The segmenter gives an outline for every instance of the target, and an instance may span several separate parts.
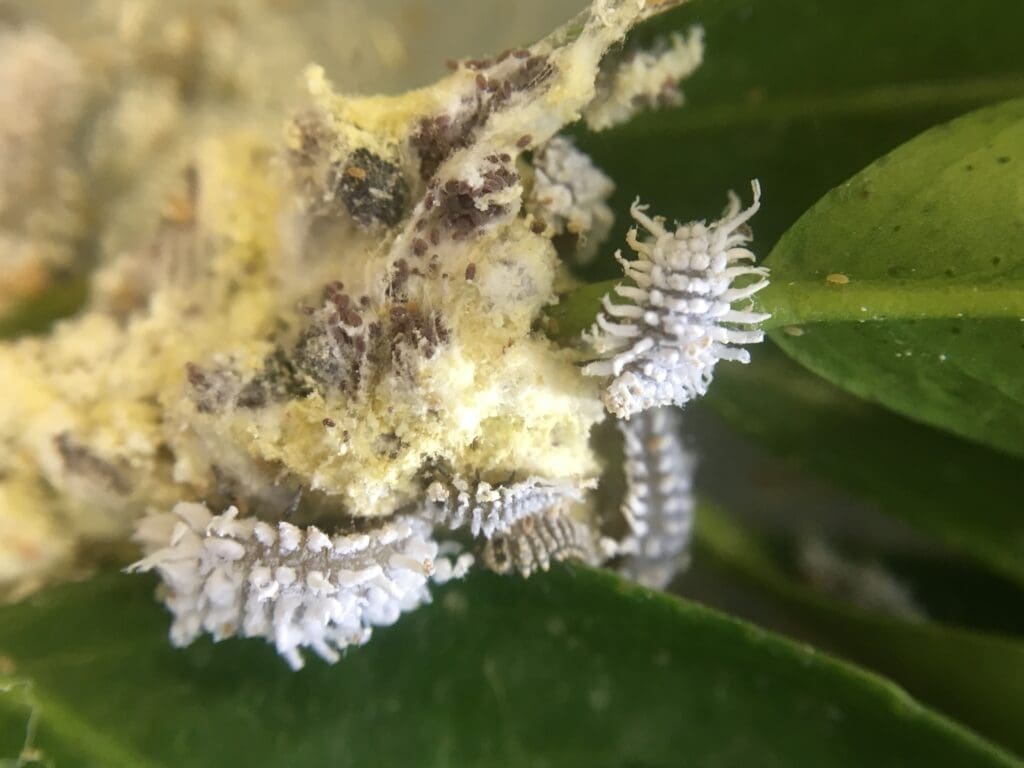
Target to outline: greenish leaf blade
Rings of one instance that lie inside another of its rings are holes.
[[[53,285],[32,298],[24,300],[0,313],[0,339],[12,338],[21,334],[38,333],[48,330],[56,320],[74,313],[83,306],[87,299],[88,289],[87,281],[82,278],[75,278]]]
[[[37,691],[42,752],[66,750],[82,727],[119,754],[139,754],[152,765],[187,765],[648,766],[675,765],[850,766],[1009,766],[1018,764],[999,749],[924,708],[882,680],[695,605],[626,585],[608,573],[562,569],[526,582],[483,575],[442,590],[434,604],[407,617],[332,668],[317,662],[294,674],[261,641],[202,642],[182,652],[167,647],[167,618],[151,597],[152,581],[111,576],[59,589],[0,612],[0,650]],[[108,765],[102,747],[62,765]],[[0,732],[23,732],[24,722],[0,708]],[[47,700],[76,715],[73,729],[47,711]]]
[[[774,339],[794,358],[821,375],[851,391],[914,418],[1024,457],[1024,298],[1024,99],[981,110],[925,133],[877,161],[823,198],[786,233],[768,260],[776,286],[775,296],[792,296],[808,321],[775,332]],[[790,313],[783,301],[781,315]]]
[[[697,542],[699,550],[716,558],[784,604],[801,623],[803,638],[893,678],[920,699],[1020,753],[1024,753],[1024,736],[1020,729],[1020,712],[1024,711],[1024,642],[998,635],[961,629],[936,623],[911,621],[857,608],[816,591],[783,566],[767,543],[738,526],[711,504],[701,504],[697,519]]]
[[[706,402],[735,427],[779,455],[813,471],[878,505],[884,511],[1019,584],[1024,584],[1024,520],[1013,500],[1019,498],[1019,480],[1024,464],[1012,457],[914,422],[851,395],[798,367],[770,345],[755,350],[750,366],[720,365]]]
[[[1024,5],[997,0],[921,2],[917,0],[870,0],[854,3],[808,3],[804,0],[697,0],[650,22],[634,35],[639,44],[698,22],[706,29],[707,52],[703,66],[683,86],[687,102],[680,108],[643,114],[621,127],[598,134],[579,132],[578,141],[618,184],[613,203],[619,222],[608,251],[621,241],[628,222],[628,205],[638,194],[658,213],[682,220],[715,216],[723,209],[726,189],[748,190],[751,177],[761,180],[765,203],[754,222],[756,252],[767,253],[784,231],[819,197],[876,158],[925,129],[980,106],[1024,94],[1024,64],[1017,30],[1024,27]],[[618,267],[608,258],[590,268],[591,278],[614,277]]]

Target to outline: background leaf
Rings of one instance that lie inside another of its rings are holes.
[[[756,253],[766,254],[785,230],[823,194],[884,153],[927,128],[982,105],[1024,94],[1024,57],[1020,53],[1019,29],[1024,28],[1024,4],[999,0],[933,0],[864,0],[854,3],[821,3],[804,0],[696,0],[653,20],[637,31],[633,42],[643,44],[660,35],[700,22],[706,29],[707,53],[704,65],[683,86],[687,102],[682,108],[642,114],[626,125],[596,135],[578,131],[578,142],[617,183],[613,205],[619,226],[606,248],[610,252],[620,244],[628,223],[628,204],[639,194],[658,213],[683,220],[718,215],[730,188],[747,194],[751,177],[761,179],[765,202],[754,223]],[[588,273],[591,278],[617,277],[618,268],[610,258],[600,260]]]
[[[1020,475],[1024,467],[1019,460],[910,421],[850,395],[793,364],[768,344],[756,350],[751,366],[719,365],[714,385],[705,400],[733,426],[757,440],[774,453],[818,473],[878,505],[884,512],[913,526],[943,544],[1024,585],[1024,519],[1018,504]]]
[[[926,702],[1019,752],[1024,752],[1024,736],[1020,729],[1020,712],[1024,711],[1024,642],[1002,636],[880,614],[844,603],[841,596],[819,593],[793,573],[779,558],[775,548],[738,526],[712,505],[702,504],[697,517],[697,558],[711,556],[747,579],[769,597],[781,601],[790,614],[800,620],[801,638],[886,674]]]
[[[19,303],[0,314],[0,340],[12,338],[24,333],[37,333],[46,331],[58,319],[72,314],[83,306],[87,298],[88,290],[87,282],[80,278],[60,278],[57,283],[43,291],[38,295]]]
[[[434,605],[410,615],[332,668],[314,662],[295,674],[261,641],[201,642],[186,651],[171,650],[166,641],[167,617],[152,599],[152,581],[119,576],[58,588],[18,606],[0,609],[0,644],[8,677],[6,693],[0,685],[0,745],[9,755],[22,747],[28,710],[37,714],[36,748],[62,765],[458,765],[657,766],[661,765],[858,766],[1015,766],[1010,757],[922,707],[885,682],[700,607],[626,585],[608,573],[563,569],[527,582],[484,575],[442,590]]]
[[[824,198],[786,233],[768,260],[776,290],[764,303],[778,308],[777,315],[806,318],[800,328],[775,332],[775,340],[791,355],[816,372],[850,390],[918,419],[1024,457],[1024,296],[1024,100],[1017,100],[979,111],[929,131],[877,161]]]

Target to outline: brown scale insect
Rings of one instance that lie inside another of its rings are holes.
[[[496,63],[490,60],[466,60],[463,65],[478,72],[474,78],[475,87],[482,93],[476,96],[476,107],[457,115],[454,119],[448,115],[421,118],[417,131],[409,140],[420,159],[420,175],[423,180],[431,179],[445,160],[456,151],[470,145],[475,130],[485,123],[491,113],[503,109],[514,93],[535,88],[552,75],[555,69],[546,55],[531,55],[529,51],[521,50],[509,54],[521,60],[521,64],[504,67],[508,70],[506,79],[489,78],[480,71],[491,67]],[[426,209],[432,207],[428,196]]]
[[[503,575],[515,572],[526,578],[536,571],[548,571],[552,562],[578,560],[587,563],[595,563],[599,560],[597,544],[593,531],[586,525],[574,519],[562,508],[556,507],[544,513],[525,518],[516,523],[505,533],[497,535],[488,541],[481,554],[482,563],[490,570]]]
[[[425,316],[416,309],[406,306],[395,306],[390,309],[388,331],[390,335],[390,343],[393,360],[397,363],[403,347],[418,348],[426,358],[432,357],[440,344],[446,343],[451,336],[439,313],[435,313]]]
[[[506,206],[491,202],[482,210],[477,207],[476,199],[484,194],[496,191],[502,188],[503,183],[497,176],[492,180],[485,177],[485,186],[475,187],[462,180],[449,180],[439,191],[439,213],[442,222],[451,233],[453,239],[458,240],[464,239],[491,220],[502,214],[507,210]]]
[[[479,110],[466,115],[456,122],[447,115],[421,119],[416,133],[411,137],[410,141],[420,158],[420,174],[422,179],[427,180],[433,177],[440,165],[455,151],[469,145],[474,129],[485,120],[485,114]],[[425,203],[429,210],[431,206],[429,195]]]
[[[262,408],[270,402],[278,402],[288,399],[300,399],[308,396],[313,390],[293,362],[280,347],[265,358],[261,370],[247,382],[243,386],[234,400],[238,407],[249,409]]]

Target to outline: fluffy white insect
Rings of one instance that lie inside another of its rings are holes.
[[[603,130],[625,122],[643,109],[659,107],[678,106],[684,102],[678,87],[680,81],[690,76],[704,61],[704,30],[698,25],[690,29],[686,36],[676,32],[671,36],[668,45],[648,51],[639,51],[620,61],[613,70],[604,74],[598,85],[598,96],[584,112],[584,119],[591,130]]]
[[[459,478],[447,482],[436,480],[427,489],[427,500],[422,513],[435,523],[455,529],[468,527],[474,537],[482,536],[489,539],[497,533],[503,532],[524,518],[537,515],[566,502],[581,501],[584,490],[591,486],[567,481],[553,481],[533,478],[518,482],[494,486],[486,482],[471,483]]]
[[[577,237],[575,253],[578,262],[584,264],[592,260],[602,242],[607,236],[614,222],[614,215],[606,202],[616,186],[611,179],[593,164],[589,156],[582,152],[566,137],[555,136],[534,159],[535,180],[526,205],[556,234],[567,233]]]
[[[742,210],[738,197],[730,193],[728,206],[721,219],[708,224],[699,220],[667,230],[661,217],[649,218],[637,201],[630,207],[633,218],[651,234],[646,242],[639,241],[635,228],[628,233],[627,242],[639,257],[631,261],[615,253],[628,281],[615,286],[614,293],[627,303],[613,303],[610,294],[603,298],[603,310],[584,338],[601,358],[582,368],[585,375],[613,377],[603,397],[607,411],[626,419],[647,409],[665,405],[682,405],[706,392],[718,360],[749,362],[749,352],[731,345],[761,342],[764,333],[754,327],[770,315],[733,307],[734,302],[748,299],[768,284],[766,268],[751,266],[755,255],[743,246],[753,237],[745,224],[760,207],[760,185],[754,180],[752,206]],[[733,284],[738,278],[760,277],[737,288]]]
[[[315,527],[301,528],[282,521],[275,525],[249,518],[239,518],[235,506],[215,517],[203,503],[178,503],[170,513],[151,514],[140,523],[137,535],[149,555],[131,567],[135,571],[157,570],[167,587],[164,601],[174,616],[170,634],[173,645],[185,646],[207,631],[216,641],[236,635],[267,638],[295,670],[304,665],[300,649],[308,647],[330,662],[338,661],[340,650],[369,641],[373,626],[391,625],[403,614],[429,601],[428,580],[443,581],[464,575],[473,558],[466,554],[454,562],[438,556],[438,545],[431,537],[431,526],[424,521],[399,515],[370,531],[330,537]]]
[[[881,564],[874,562],[861,562],[847,557],[822,538],[814,537],[801,541],[797,553],[797,565],[804,576],[816,590],[867,611],[888,615],[912,622],[922,622],[927,620],[927,613],[915,598],[911,589]]]
[[[619,570],[628,578],[651,588],[664,589],[685,563],[694,520],[694,501],[692,493],[693,458],[682,444],[679,413],[676,408],[663,407],[649,410],[628,421],[617,422],[624,441],[626,492],[620,509],[630,532],[619,545],[618,552],[624,556]]]

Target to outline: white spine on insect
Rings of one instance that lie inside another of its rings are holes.
[[[628,281],[615,286],[614,294],[626,302],[616,303],[606,294],[595,323],[584,338],[600,358],[582,368],[586,375],[612,377],[603,398],[607,411],[626,419],[647,409],[667,405],[680,406],[706,392],[718,360],[749,362],[749,352],[733,345],[761,342],[764,333],[755,326],[768,318],[769,314],[734,308],[733,304],[750,298],[768,284],[766,268],[751,266],[755,255],[745,247],[752,237],[745,224],[760,207],[760,185],[754,180],[752,206],[742,210],[739,199],[730,192],[728,206],[722,218],[710,224],[696,221],[667,230],[661,217],[650,218],[636,201],[631,208],[632,217],[650,233],[650,238],[641,242],[634,227],[627,235],[627,242],[639,257],[634,261],[615,253]],[[735,288],[737,278],[757,278]]]
[[[215,517],[203,503],[178,503],[170,513],[151,514],[140,523],[137,534],[148,555],[130,568],[137,571],[157,570],[166,585],[164,601],[174,616],[170,634],[173,645],[186,646],[205,631],[218,640],[237,635],[267,638],[295,670],[304,665],[300,649],[309,648],[331,663],[338,660],[340,650],[369,641],[373,626],[391,625],[403,614],[429,601],[428,580],[441,581],[463,576],[473,560],[466,554],[454,561],[438,557],[438,545],[431,537],[431,525],[415,518],[394,517],[371,531],[330,537],[315,527],[300,528],[283,521],[274,525],[251,518],[240,518],[234,507]]]
[[[554,507],[582,500],[584,491],[593,484],[565,481],[552,481],[536,478],[500,485],[492,485],[486,482],[471,483],[459,478],[447,482],[435,481],[427,488],[427,500],[422,513],[435,523],[454,529],[467,528],[474,537],[482,536],[488,539],[507,530],[520,520],[540,514]]]
[[[694,521],[694,501],[692,490],[694,459],[682,444],[679,412],[676,408],[663,407],[649,410],[628,421],[617,422],[624,441],[624,463],[626,486],[621,511],[630,531],[619,545],[618,553],[624,556],[619,569],[627,578],[655,589],[664,589],[685,564]]]

